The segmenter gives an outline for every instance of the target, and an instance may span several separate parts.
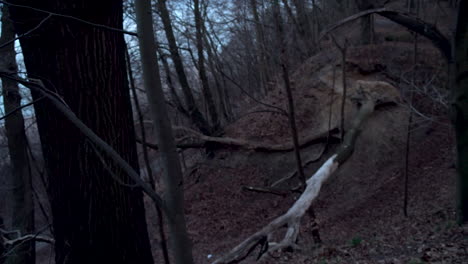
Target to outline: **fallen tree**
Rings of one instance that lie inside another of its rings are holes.
[[[203,148],[207,147],[207,144],[229,147],[240,148],[257,151],[268,152],[281,152],[292,151],[294,148],[293,142],[289,142],[282,144],[270,144],[229,137],[220,137],[208,136],[186,127],[174,127],[174,131],[181,131],[186,132],[185,136],[177,140],[176,146],[181,149],[192,148]],[[304,147],[319,143],[330,142],[339,142],[338,138],[331,136],[339,132],[337,128],[314,135],[304,137],[299,140],[299,147]],[[159,148],[158,144],[146,143],[137,138],[137,143],[144,144],[153,149],[158,150]]]
[[[350,128],[346,134],[342,144],[341,144],[336,153],[331,156],[319,169],[313,176],[308,179],[306,188],[300,197],[290,208],[286,213],[278,217],[271,222],[259,231],[252,235],[235,247],[228,253],[214,261],[213,264],[230,263],[236,263],[248,257],[257,246],[261,246],[260,252],[258,258],[262,257],[267,253],[287,248],[300,248],[296,243],[300,227],[300,220],[310,207],[312,203],[317,197],[322,186],[338,168],[341,165],[351,156],[354,150],[355,143],[363,124],[373,112],[376,104],[374,100],[367,98],[362,104],[352,123]],[[281,241],[277,242],[270,241],[273,234],[286,226],[287,228],[285,234]]]

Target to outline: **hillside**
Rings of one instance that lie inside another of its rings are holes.
[[[358,140],[354,154],[323,189],[313,205],[317,215],[323,244],[316,249],[311,238],[310,218],[303,218],[299,244],[303,250],[276,254],[263,259],[262,263],[467,263],[468,230],[458,227],[455,222],[456,171],[454,165],[454,137],[446,109],[427,93],[415,92],[414,107],[419,111],[412,116],[409,161],[409,197],[408,218],[403,215],[404,174],[406,139],[409,111],[407,105],[409,85],[400,77],[413,66],[413,43],[397,42],[351,48],[347,56],[346,73],[350,85],[359,80],[383,81],[395,86],[401,98],[392,104],[378,109],[367,122]],[[260,152],[237,149],[221,149],[215,152],[214,158],[190,163],[186,175],[186,209],[189,232],[192,238],[197,263],[207,263],[229,250],[289,208],[299,194],[279,195],[247,191],[243,187],[250,186],[263,187],[295,171],[294,152]],[[301,136],[318,134],[328,129],[328,104],[339,101],[341,70],[339,53],[335,50],[327,50],[311,58],[297,69],[292,76],[295,101],[297,108],[297,121]],[[260,111],[266,108],[262,106],[252,106],[246,114],[225,129],[225,136],[272,144],[286,143],[290,137],[287,119],[280,114]],[[431,45],[422,40],[419,50],[417,78],[419,85],[444,90],[443,59]],[[280,83],[262,102],[281,107],[285,107],[285,97]],[[326,142],[302,148],[303,161],[320,157]],[[306,174],[310,176],[333,152],[337,145],[331,143],[322,157],[306,167]],[[336,98],[329,97],[332,67],[336,67]],[[351,120],[354,112],[351,99],[347,103],[347,123]],[[333,107],[331,126],[337,125],[339,115],[337,107]],[[294,187],[297,183],[296,177],[279,187],[286,189]],[[244,263],[255,263],[258,249]],[[426,76],[435,76],[430,81]]]
[[[466,96],[453,96],[453,91],[467,86],[453,84],[466,77],[460,58],[468,57],[455,34],[455,18],[458,11],[456,0],[388,0],[323,1],[289,0],[210,1],[206,0],[152,1],[67,2],[1,1],[2,31],[13,34],[8,57],[10,68],[0,68],[2,80],[23,85],[12,90],[18,107],[0,113],[0,263],[178,264],[207,263],[313,264],[351,263],[370,264],[468,264],[468,225],[457,225],[457,191],[458,169],[463,162],[460,134],[468,117],[468,105],[463,105],[463,116],[453,101],[465,103]],[[321,179],[304,183],[299,174],[289,115],[294,104],[300,154],[306,178]],[[223,258],[252,236],[256,239],[243,252],[226,262]],[[10,91],[4,84],[0,103],[7,109]],[[311,203],[295,211],[291,210],[309,194]],[[292,237],[281,251],[271,251],[287,237]],[[28,107],[26,121],[19,119],[22,107]],[[257,233],[272,224],[277,232]],[[358,135],[356,141],[347,141],[349,135]],[[277,221],[285,214],[290,221]],[[15,159],[16,149],[24,153]],[[38,94],[31,99],[29,89]],[[2,26],[12,24],[7,32]],[[316,243],[318,229],[321,243]]]

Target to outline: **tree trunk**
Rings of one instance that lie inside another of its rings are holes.
[[[13,210],[12,219],[12,229],[21,231],[21,235],[32,234],[34,231],[34,204],[32,188],[32,177],[30,160],[28,154],[28,143],[25,130],[23,115],[21,109],[5,118],[5,127],[12,170],[11,174]],[[11,264],[35,264],[35,244],[34,240],[30,240],[16,247],[8,256],[6,263]],[[2,91],[4,102],[5,113],[10,113],[21,106],[21,97],[17,83],[2,77]],[[14,75],[18,74],[17,73],[16,53],[13,42],[0,50],[0,68]],[[8,5],[3,5],[2,10],[2,34],[0,38],[0,45],[14,39],[15,35],[12,22],[9,16]]]
[[[307,13],[308,11],[307,6],[305,0],[292,0],[293,3],[296,9],[298,26],[299,26],[299,31],[306,44],[308,43],[308,40],[310,40],[312,35],[311,30],[311,26],[309,22],[309,18]],[[311,49],[306,47],[308,51],[309,50]]]
[[[455,101],[453,105],[454,123],[456,132],[458,156],[459,190],[459,223],[468,223],[468,69],[468,18],[466,15],[468,11],[468,1],[461,1],[459,7],[457,27],[455,38],[455,55],[456,63],[455,80],[454,95]]]
[[[252,11],[253,16],[255,25],[256,49],[257,57],[257,62],[259,71],[260,79],[260,89],[265,95],[268,91],[267,87],[268,77],[266,53],[265,40],[263,29],[258,12],[256,0],[250,0],[250,4]]]
[[[183,202],[184,201],[183,190],[183,179],[181,167],[176,149],[170,121],[167,114],[160,77],[159,68],[156,55],[157,48],[153,33],[153,21],[151,13],[151,4],[150,0],[142,1],[136,1],[137,29],[138,29],[140,52],[143,69],[143,76],[144,84],[150,107],[161,155],[161,162],[163,166],[163,177],[165,188],[165,201],[169,209],[168,216],[168,222],[170,230],[170,240],[172,244],[173,253],[176,264],[188,264],[193,263],[191,244],[187,233]]]
[[[52,209],[55,240],[56,263],[92,263],[153,263],[146,225],[141,188],[131,188],[121,183],[131,183],[130,179],[121,168],[113,164],[109,158],[101,158],[93,144],[47,100],[35,104],[35,110],[49,184],[48,191]],[[20,40],[28,75],[40,79],[50,91],[56,93],[83,122],[110,145],[137,171],[138,165],[135,138],[125,62],[125,45],[122,33],[92,26],[70,19],[54,16],[33,32]],[[122,28],[123,16],[121,1],[47,1],[17,0],[13,3],[78,17],[87,21],[115,28]],[[11,12],[17,34],[22,34],[35,27],[45,17],[44,13],[29,8],[11,7]],[[39,96],[38,92],[33,92],[34,99]]]
[[[185,73],[184,66],[181,58],[173,31],[170,17],[169,12],[166,5],[166,0],[158,0],[157,2],[160,15],[163,23],[164,29],[168,42],[171,55],[179,80],[184,96],[187,107],[193,123],[194,123],[201,132],[208,135],[211,134],[212,130],[209,124],[200,111],[197,106]]]
[[[274,10],[274,15],[276,19],[276,23],[277,37],[281,51],[280,57],[282,73],[283,78],[288,102],[290,127],[293,140],[294,147],[299,177],[301,182],[305,187],[305,176],[303,171],[298,137],[298,133],[296,125],[295,117],[294,104],[290,83],[288,69],[287,52],[286,43],[284,43],[283,25],[282,27],[283,22],[281,17],[280,8],[278,0],[274,0],[273,6]]]
[[[208,33],[205,27],[205,34],[204,38],[208,57],[208,63],[209,67],[214,79],[216,87],[218,101],[219,103],[219,110],[226,121],[230,121],[230,116],[229,116],[225,100],[225,88],[221,83],[219,79],[218,73],[216,69],[216,64],[212,49],[209,42],[208,37],[207,38]]]
[[[209,84],[208,79],[206,72],[204,52],[203,43],[203,36],[204,22],[201,15],[200,8],[200,0],[194,0],[194,12],[196,31],[196,43],[198,55],[198,70],[202,86],[202,90],[205,101],[208,107],[208,112],[211,118],[213,132],[218,130],[220,127],[220,123],[217,110]]]
[[[374,36],[373,38],[374,33],[373,22],[372,14],[370,14],[360,18],[361,29],[361,43],[364,45],[372,44]],[[372,3],[367,0],[357,0],[356,3],[359,10],[360,11],[365,11],[365,10],[373,8],[373,7]]]

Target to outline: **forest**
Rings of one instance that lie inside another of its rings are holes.
[[[79,264],[312,263],[367,263],[371,264],[468,263],[468,0],[99,0],[0,0],[0,264]]]

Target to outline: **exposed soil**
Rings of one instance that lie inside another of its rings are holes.
[[[374,47],[353,48],[347,61],[347,73],[350,79],[382,80],[396,85],[404,99],[395,105],[377,110],[364,127],[353,155],[322,190],[318,198],[313,204],[318,218],[323,245],[313,245],[309,216],[304,217],[298,244],[302,247],[302,251],[280,252],[263,258],[260,263],[468,263],[468,228],[456,226],[456,174],[454,162],[454,138],[446,108],[420,92],[415,94],[414,107],[419,111],[413,115],[409,162],[409,197],[407,218],[403,213],[405,146],[408,121],[408,109],[403,102],[407,99],[409,85],[395,76],[412,68],[412,43],[392,43]],[[186,177],[186,208],[188,228],[193,241],[193,247],[196,263],[209,263],[232,248],[288,209],[299,195],[294,193],[284,196],[246,191],[243,186],[265,186],[296,170],[292,152],[280,153],[263,153],[224,149],[216,152],[213,159],[191,162]],[[327,127],[328,122],[320,112],[331,101],[325,97],[329,90],[317,74],[327,66],[336,65],[337,71],[341,71],[337,52],[313,57],[293,74],[298,123],[301,135],[318,132]],[[290,137],[287,119],[275,112],[251,113],[225,128],[227,136],[261,141],[267,143],[285,143]],[[420,50],[420,65],[415,78],[420,81],[419,85],[427,81],[424,74],[438,75],[437,81],[430,83],[443,91],[443,75],[437,51],[422,42]],[[276,87],[263,102],[283,107],[286,99],[280,87]],[[305,160],[317,156],[325,145],[321,144],[301,149]],[[307,175],[312,175],[316,169],[333,151],[336,146],[331,146],[322,159],[306,168]],[[254,263],[258,249],[242,263]],[[287,189],[298,183],[294,179],[280,187]],[[266,107],[251,107],[248,112],[254,112]],[[354,111],[347,111],[349,121]],[[387,52],[391,56],[378,56]]]
[[[311,220],[307,215],[303,219],[298,244],[302,250],[279,252],[262,258],[261,263],[468,263],[468,228],[456,225],[456,180],[454,138],[447,112],[446,65],[439,52],[426,41],[421,39],[417,58],[418,66],[413,76],[413,36],[400,27],[378,17],[376,23],[379,45],[349,48],[346,64],[346,74],[351,86],[358,80],[376,80],[388,82],[396,87],[401,99],[393,105],[378,109],[367,122],[357,142],[354,154],[322,189],[318,198],[313,204],[316,213],[323,242],[320,246],[314,244],[311,235]],[[295,171],[294,153],[290,152],[275,152],[271,153],[229,149],[216,150],[213,158],[207,159],[202,150],[187,150],[185,154],[187,165],[185,172],[185,194],[187,225],[193,244],[195,263],[209,263],[232,248],[288,209],[301,194],[293,193],[284,196],[246,191],[243,186],[265,186]],[[292,72],[291,76],[296,109],[298,129],[301,136],[317,134],[337,125],[339,121],[340,84],[342,67],[339,52],[328,46],[325,51],[313,57]],[[243,116],[225,128],[225,136],[258,141],[268,144],[283,143],[291,139],[287,118],[270,108],[248,101]],[[403,205],[405,174],[405,149],[409,113],[407,104],[410,90],[414,90],[413,106],[418,112],[414,112],[410,140],[408,217],[403,215]],[[146,199],[148,224],[156,263],[162,263],[155,211],[150,201]],[[273,106],[285,108],[286,98],[282,87],[278,84],[262,101]],[[301,149],[304,161],[318,157],[326,145],[322,143]],[[312,175],[337,146],[331,144],[320,160],[306,167],[306,175]],[[435,22],[442,24],[444,33],[449,32],[450,15],[433,11]],[[52,263],[50,247],[40,246],[38,263]],[[347,128],[356,110],[354,102],[348,99],[346,107]],[[334,67],[336,71],[335,93],[330,93],[332,85],[328,81]],[[279,187],[288,189],[297,185],[297,178],[293,178]],[[259,248],[242,263],[255,263]],[[332,102],[332,119],[329,126],[329,106]],[[416,81],[416,89],[410,84],[413,77]]]

